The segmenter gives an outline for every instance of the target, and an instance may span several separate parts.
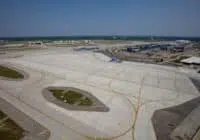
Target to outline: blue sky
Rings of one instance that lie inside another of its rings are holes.
[[[80,35],[147,35],[182,36],[200,36],[200,0],[0,0],[0,37],[21,36],[57,36]]]

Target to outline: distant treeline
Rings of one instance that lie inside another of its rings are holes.
[[[146,41],[153,40],[169,41],[178,40],[185,40],[198,41],[198,42],[200,41],[200,37],[173,37],[155,36],[58,36],[54,37],[52,36],[50,37],[0,37],[0,40],[15,41],[31,41],[40,40],[48,42],[48,41],[63,40],[142,40]]]

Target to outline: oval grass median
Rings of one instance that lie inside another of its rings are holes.
[[[0,77],[2,77],[14,79],[23,79],[24,77],[24,75],[20,73],[13,69],[9,68],[5,66],[0,65]]]
[[[43,90],[43,95],[45,99],[59,106],[69,110],[80,111],[91,111],[104,112],[108,112],[109,110],[109,108],[102,102],[98,99],[92,94],[88,92],[77,88],[71,87],[48,87]]]
[[[70,90],[68,91],[56,89],[51,89],[53,90],[50,90],[57,99],[62,101],[68,104],[72,105],[87,106],[91,106],[93,103],[94,102],[90,100],[90,99],[78,92]]]

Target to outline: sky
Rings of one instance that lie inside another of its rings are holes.
[[[0,37],[39,36],[65,36],[88,35],[117,35],[150,36],[148,35],[157,36],[196,36],[200,37],[200,0],[0,0]]]

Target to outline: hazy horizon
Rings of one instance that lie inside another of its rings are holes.
[[[158,37],[171,38],[175,37],[180,38],[200,38],[200,36],[170,36],[154,35],[92,35],[88,34],[90,35],[68,35],[58,36],[60,35],[56,36],[52,35],[40,36],[0,36],[0,38],[48,38],[59,37],[63,38],[61,37],[145,37],[143,38],[147,37],[145,38],[152,37],[156,37],[154,38]]]

